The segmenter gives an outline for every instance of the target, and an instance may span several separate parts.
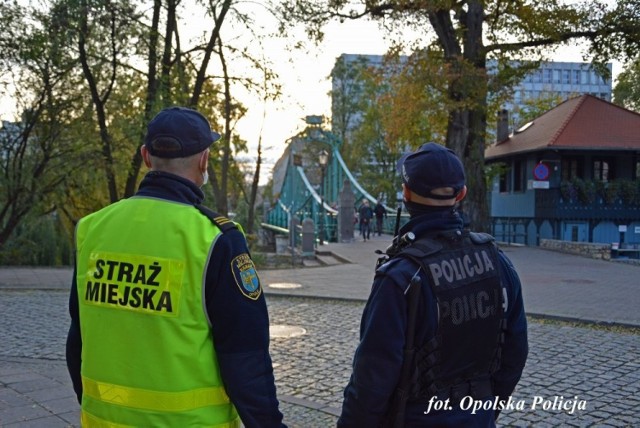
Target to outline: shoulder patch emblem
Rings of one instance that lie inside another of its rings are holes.
[[[259,279],[253,262],[246,252],[235,257],[231,262],[231,269],[233,273],[236,284],[243,295],[253,300],[257,300],[262,291]]]

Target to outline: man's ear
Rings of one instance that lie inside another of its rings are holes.
[[[202,153],[202,155],[199,161],[199,166],[200,170],[203,175],[205,171],[207,171],[209,155],[210,151],[211,150],[207,149]]]
[[[150,154],[144,145],[143,144],[140,148],[140,152],[143,159],[144,163],[148,168],[152,168],[151,160],[150,158]]]
[[[456,202],[459,202],[465,198],[467,192],[467,188],[466,185],[465,185],[456,196]]]
[[[402,191],[404,200],[409,202],[410,200],[411,202],[411,192],[407,186],[406,187],[405,183],[402,183]]]

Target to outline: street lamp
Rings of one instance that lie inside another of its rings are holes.
[[[320,237],[320,245],[323,245],[324,237],[324,185],[325,171],[328,164],[329,158],[329,153],[324,149],[318,154],[318,160],[321,170],[320,195],[321,199],[320,206],[320,231],[319,235]]]

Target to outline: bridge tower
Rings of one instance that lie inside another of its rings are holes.
[[[288,139],[284,154],[275,165],[273,175],[273,190],[280,189],[275,195],[277,199],[272,205],[268,213],[266,222],[263,227],[283,233],[289,233],[292,237],[292,244],[296,245],[295,238],[299,231],[289,231],[293,219],[297,224],[301,224],[304,219],[311,218],[316,226],[316,241],[320,244],[327,241],[336,241],[340,240],[338,228],[338,215],[339,193],[344,186],[345,180],[349,182],[357,202],[366,197],[373,203],[377,200],[362,188],[347,167],[340,153],[342,142],[335,134],[323,128],[323,116],[307,116],[305,120],[307,125],[305,129],[297,135]],[[388,213],[393,214],[396,210],[387,207]]]

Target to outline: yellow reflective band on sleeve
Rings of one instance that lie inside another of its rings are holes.
[[[221,216],[217,216],[219,217],[215,217],[214,219],[219,225],[223,225],[231,222],[228,218]]]
[[[133,425],[124,425],[111,422],[104,420],[93,415],[83,410],[81,413],[81,426],[87,428],[85,427],[96,428],[133,428]],[[238,428],[241,426],[239,417],[232,421],[225,423],[215,425],[211,425],[207,428]]]
[[[161,392],[104,383],[83,377],[83,393],[94,399],[110,403],[139,409],[169,412],[175,412],[186,411],[208,406],[213,406],[229,404],[230,400],[223,387],[214,387],[178,392]]]

